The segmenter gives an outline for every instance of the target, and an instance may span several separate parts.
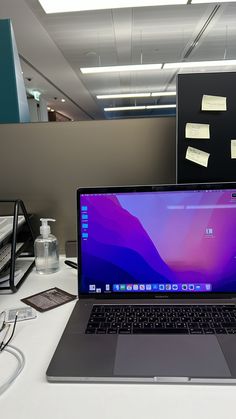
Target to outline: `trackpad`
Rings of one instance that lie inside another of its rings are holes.
[[[142,335],[124,336],[120,335],[118,339],[114,371],[115,376],[138,377],[144,376],[185,377],[232,377],[217,339],[215,336],[198,335],[183,335],[179,336],[167,335]]]

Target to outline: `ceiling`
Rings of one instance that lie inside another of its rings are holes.
[[[174,91],[175,87],[177,70],[158,70],[131,72],[121,72],[94,74],[81,74],[80,67],[107,66],[148,63],[162,63],[186,61],[236,59],[236,3],[211,4],[131,8],[47,15],[37,0],[1,0],[0,18],[11,18],[21,61],[25,84],[28,92],[37,90],[51,107],[74,120],[84,120],[156,116],[174,112],[163,110],[152,110],[105,112],[103,107],[139,105],[174,104],[176,96],[144,98],[97,100],[96,95],[107,94]],[[236,65],[225,68],[199,68],[195,71],[236,71]],[[65,102],[60,102],[63,97]]]

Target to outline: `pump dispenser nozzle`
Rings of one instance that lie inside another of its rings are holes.
[[[50,225],[48,225],[48,222],[54,222],[57,220],[50,218],[41,218],[40,220],[42,224],[40,227],[40,234],[44,237],[42,238],[47,238],[49,235],[51,231]]]

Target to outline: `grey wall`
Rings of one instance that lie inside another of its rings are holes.
[[[0,199],[12,199],[19,198],[23,200],[29,212],[35,213],[42,217],[54,217],[57,221],[53,231],[60,241],[61,251],[64,252],[64,244],[66,240],[75,240],[76,236],[76,189],[80,186],[95,186],[170,183],[176,183],[176,159],[175,118],[158,118],[156,119],[140,119],[109,121],[102,121],[63,123],[45,123],[0,125]]]

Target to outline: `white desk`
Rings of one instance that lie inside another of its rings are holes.
[[[24,370],[12,385],[0,398],[0,415],[2,419],[93,419],[187,419],[222,419],[235,417],[236,386],[167,385],[151,384],[142,385],[126,384],[53,384],[46,381],[45,372],[75,303],[71,302],[65,305],[44,313],[38,313],[37,319],[18,323],[12,343],[24,352],[26,359],[26,364]],[[59,273],[46,276],[37,275],[34,270],[16,294],[6,295],[0,295],[0,311],[9,307],[16,307],[22,305],[20,299],[49,288],[56,286],[74,294],[77,290],[77,271],[61,263],[61,269]],[[0,381],[2,382],[13,366],[14,360],[8,353],[1,353],[0,358]]]

